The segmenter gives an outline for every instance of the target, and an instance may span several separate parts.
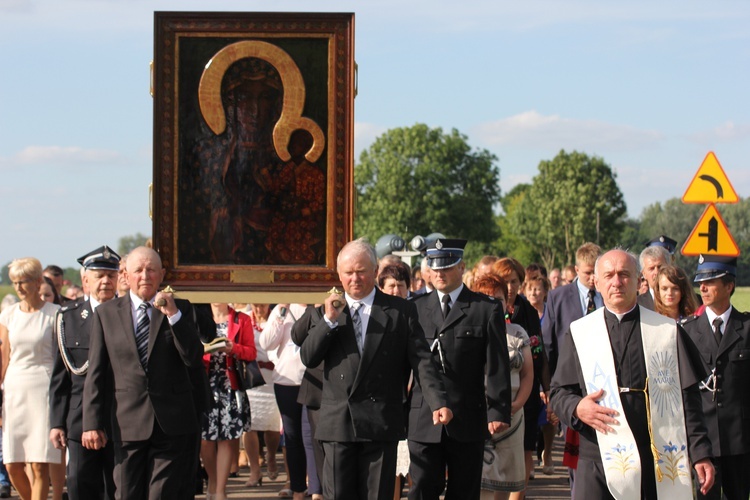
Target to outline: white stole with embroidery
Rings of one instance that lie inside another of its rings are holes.
[[[647,370],[648,402],[647,414],[650,418],[652,455],[655,450],[657,457],[655,463],[658,497],[671,500],[693,498],[679,369],[677,346],[677,330],[675,321],[639,306],[642,341]],[[588,394],[604,389],[605,393],[599,404],[619,411],[618,425],[610,424],[614,432],[606,434],[596,431],[609,492],[618,500],[640,500],[641,475],[639,454],[634,437],[623,412],[620,392],[638,388],[618,388],[614,360],[604,317],[604,307],[594,312],[572,323],[570,329],[577,351]]]

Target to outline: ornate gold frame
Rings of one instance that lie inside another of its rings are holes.
[[[323,297],[321,293],[338,283],[335,267],[335,257],[342,246],[353,237],[353,102],[355,94],[355,69],[353,53],[354,14],[155,12],[155,57],[153,69],[154,121],[153,208],[153,240],[167,270],[166,281],[177,290],[178,295],[199,301],[276,302],[312,302]],[[185,119],[200,114],[205,120],[204,127],[218,136],[226,129],[226,117],[221,95],[221,80],[232,63],[244,58],[257,58],[268,62],[278,71],[284,88],[281,114],[273,128],[273,147],[280,161],[289,161],[291,156],[288,146],[293,131],[303,129],[312,136],[312,144],[303,157],[324,169],[325,179],[325,253],[321,262],[287,264],[215,262],[210,259],[185,258],[180,242],[180,223],[191,222],[193,214],[180,209],[181,179],[185,174],[184,149],[187,142],[195,138],[197,128]],[[307,116],[310,108],[318,110],[317,120]],[[318,86],[312,96],[306,91],[312,83]]]

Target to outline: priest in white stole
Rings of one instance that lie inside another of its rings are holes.
[[[576,480],[575,499],[660,500],[693,499],[691,473],[693,468],[701,491],[708,491],[713,483],[714,471],[711,461],[711,446],[703,419],[698,385],[703,376],[697,350],[683,329],[672,320],[637,305],[638,261],[629,253],[615,248],[597,259],[595,270],[596,285],[606,306],[572,323],[561,344],[558,366],[552,382],[552,408],[563,423],[580,432],[580,452]]]

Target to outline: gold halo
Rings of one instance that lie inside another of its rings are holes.
[[[218,135],[226,130],[226,118],[221,96],[221,82],[228,68],[235,62],[241,59],[252,57],[264,60],[274,66],[279,73],[284,91],[283,96],[282,112],[273,130],[273,143],[277,154],[282,161],[289,161],[291,157],[288,146],[291,134],[296,130],[305,130],[313,136],[313,144],[305,155],[306,160],[316,162],[322,154],[325,144],[325,137],[320,127],[313,120],[302,116],[305,99],[305,86],[300,70],[294,61],[285,51],[274,45],[260,41],[240,41],[225,47],[216,53],[206,65],[201,78],[198,92],[201,112],[210,129]]]

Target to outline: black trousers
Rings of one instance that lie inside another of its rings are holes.
[[[411,462],[409,472],[411,476],[413,485],[410,489],[408,496],[409,500],[437,500],[445,489],[445,500],[479,500],[481,491],[481,479],[482,475],[484,442],[459,442],[452,439],[443,431],[441,443],[422,443],[409,440],[408,444]],[[446,467],[448,472],[447,489],[446,486]]]
[[[715,484],[706,496],[697,491],[697,498],[700,500],[719,500],[723,498],[730,500],[740,499],[746,500],[750,497],[750,453],[745,454],[717,457],[713,459],[714,464],[716,471]]]
[[[323,497],[327,500],[391,500],[394,494],[397,451],[398,442],[367,441],[363,442],[331,442],[323,441],[324,459],[322,484],[323,488]]]
[[[71,500],[102,499],[110,500],[114,499],[115,491],[113,476],[114,460],[113,444],[109,442],[102,450],[90,450],[83,447],[80,441],[69,439],[67,443],[68,451],[68,459],[66,475],[66,483],[68,495]]]

